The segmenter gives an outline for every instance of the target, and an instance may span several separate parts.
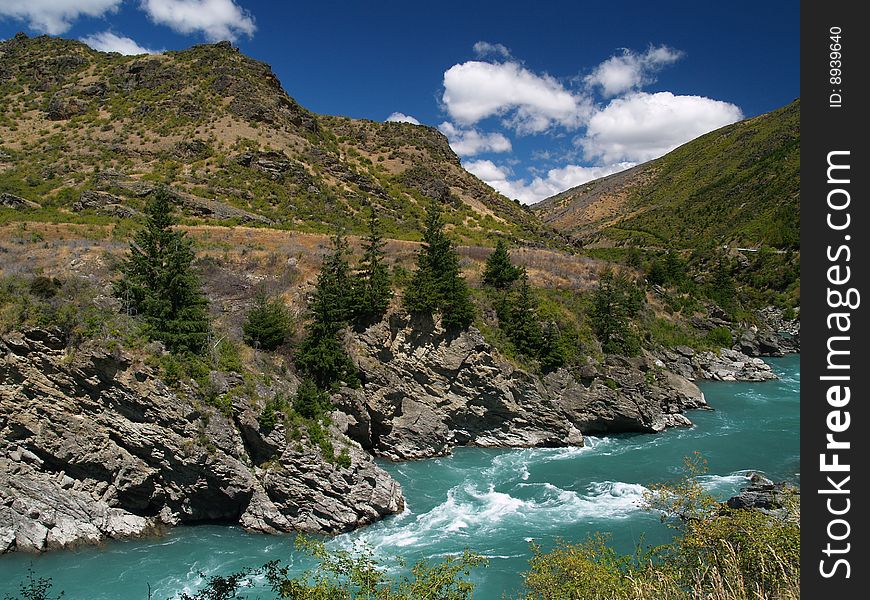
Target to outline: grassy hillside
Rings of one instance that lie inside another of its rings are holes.
[[[400,123],[384,123],[315,115],[288,96],[268,65],[239,54],[228,42],[197,46],[183,51],[133,57],[95,51],[79,42],[44,36],[31,39],[21,34],[0,44],[0,191],[39,204],[26,209],[30,220],[106,223],[135,215],[143,207],[143,198],[158,182],[171,185],[191,222],[244,223],[285,229],[326,232],[341,224],[353,233],[362,225],[356,214],[369,202],[377,206],[390,238],[417,240],[424,205],[432,199],[445,203],[448,220],[459,241],[489,244],[489,232],[533,245],[552,243],[553,232],[528,210],[498,194],[463,169],[444,136],[434,128]],[[0,202],[0,221],[18,220],[12,206],[17,200]]]
[[[681,248],[691,248],[713,243],[755,247],[765,245],[783,249],[799,247],[800,100],[796,100],[781,109],[722,128],[694,140],[657,159],[623,172],[576,187],[538,203],[533,209],[544,221],[591,246],[627,245]]]

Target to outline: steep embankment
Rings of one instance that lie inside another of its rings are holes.
[[[444,331],[436,321],[412,322],[407,315],[395,314],[347,340],[364,383],[360,390],[344,389],[334,397],[332,442],[349,451],[350,465],[334,464],[312,443],[306,430],[294,432],[286,422],[269,429],[257,421],[262,405],[282,384],[259,385],[254,401],[241,395],[223,412],[167,387],[152,368],[127,351],[103,349],[93,343],[69,350],[59,331],[35,329],[5,335],[0,343],[0,435],[0,551],[40,551],[150,534],[181,523],[228,522],[261,532],[294,531],[329,533],[351,530],[403,509],[400,486],[374,464],[368,451],[394,459],[422,458],[446,454],[455,446],[518,447],[583,445],[582,432],[654,431],[691,424],[680,412],[706,405],[696,386],[645,358],[627,360],[615,358],[583,370],[578,380],[562,369],[542,379],[508,365],[474,328],[462,333]],[[230,387],[233,374],[211,373],[216,386]]]
[[[0,43],[0,193],[12,194],[3,205],[29,211],[41,219],[104,222],[134,216],[143,207],[143,197],[159,182],[172,186],[189,218],[230,224],[241,222],[302,230],[329,231],[339,224],[352,232],[363,229],[358,214],[368,202],[376,207],[389,237],[416,240],[425,206],[431,199],[443,203],[455,236],[465,241],[479,241],[496,232],[530,244],[553,245],[555,234],[527,209],[497,193],[462,168],[444,136],[434,128],[403,123],[384,123],[318,115],[299,105],[283,88],[269,66],[243,55],[226,42],[159,54],[133,57],[98,52],[77,41],[20,34]]]
[[[534,205],[533,211],[547,223],[587,244],[611,245],[630,241],[640,246],[693,248],[712,243],[755,247],[763,245],[785,248],[799,248],[800,127],[800,100],[772,112],[721,128],[687,143],[662,157],[627,170],[568,190]]]
[[[272,430],[257,423],[258,407],[241,398],[226,414],[198,403],[167,387],[152,369],[124,350],[108,351],[90,343],[71,351],[59,331],[35,329],[3,336],[0,345],[0,551],[41,551],[154,533],[176,524],[210,522],[238,523],[254,532],[301,531],[324,533],[347,531],[403,510],[404,502],[400,487],[358,445],[333,433],[352,459],[346,467],[327,462],[302,434],[296,441],[280,423]],[[276,391],[260,385],[259,394],[266,398]],[[215,372],[216,386],[228,384]]]
[[[582,434],[609,432],[650,432],[691,424],[681,411],[707,406],[699,389],[688,380],[659,368],[651,358],[608,357],[605,362],[585,365],[576,377],[563,368],[540,378],[508,364],[473,327],[462,333],[446,331],[435,321],[396,314],[348,340],[351,354],[360,369],[364,383],[360,390],[343,389],[335,403],[352,418],[347,433],[373,452],[394,459],[414,459],[442,455],[459,445],[502,447],[562,446],[582,444]]]

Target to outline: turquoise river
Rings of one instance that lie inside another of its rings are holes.
[[[382,465],[402,484],[407,500],[406,512],[354,533],[331,539],[327,546],[350,549],[365,543],[386,564],[395,566],[394,557],[402,555],[409,564],[421,558],[439,559],[468,548],[489,558],[489,565],[474,572],[475,600],[517,598],[530,555],[530,540],[550,548],[557,538],[578,542],[594,532],[608,532],[615,547],[628,552],[642,539],[648,544],[666,541],[671,532],[639,505],[646,484],[675,479],[681,472],[682,458],[698,450],[708,459],[710,470],[703,483],[714,493],[725,498],[745,483],[747,471],[759,471],[774,479],[797,480],[799,467],[799,354],[769,360],[781,379],[762,383],[707,382],[701,385],[713,410],[689,413],[696,427],[653,434],[588,437],[584,448],[496,450],[472,448],[458,449],[452,456],[416,462]],[[56,591],[65,590],[64,600],[146,600],[150,583],[154,600],[175,597],[179,591],[194,592],[207,575],[222,574],[277,558],[300,569],[309,563],[293,553],[293,536],[248,535],[236,527],[200,526],[177,529],[163,539],[111,543],[99,548],[37,556],[11,555],[0,558],[0,595],[14,594],[29,564],[38,576],[51,578]],[[244,597],[271,597],[253,590]]]

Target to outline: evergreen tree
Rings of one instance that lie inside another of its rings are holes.
[[[549,322],[544,329],[541,347],[539,354],[539,360],[541,368],[544,372],[550,372],[564,366],[567,362],[567,354],[563,343],[561,334],[557,326],[554,322]]]
[[[629,322],[639,313],[643,300],[643,291],[623,273],[615,273],[608,269],[601,275],[598,287],[593,294],[593,304],[590,314],[591,321],[604,351],[608,353],[630,355],[638,354],[640,348],[640,343]]]
[[[474,319],[474,309],[466,283],[460,272],[459,259],[444,230],[444,222],[440,207],[437,203],[432,202],[429,207],[423,246],[418,254],[417,268],[405,293],[404,300],[405,307],[411,312],[433,313],[440,310],[444,326],[466,328]]]
[[[537,303],[533,296],[528,276],[523,268],[519,280],[519,286],[509,310],[509,319],[507,325],[507,332],[516,349],[522,354],[531,357],[537,356],[542,346],[542,333],[538,319],[537,310]]]
[[[349,324],[351,309],[350,269],[347,258],[348,250],[346,241],[340,233],[333,237],[333,252],[324,260],[309,307],[310,322],[307,328],[307,334],[295,355],[295,362],[301,371],[311,377],[320,388],[327,389],[342,381],[350,385],[356,385],[358,381],[357,372],[338,337],[340,330]]]
[[[520,276],[520,270],[512,264],[508,251],[506,242],[502,239],[498,239],[495,250],[488,256],[482,279],[483,283],[498,289],[506,289],[512,285]]]
[[[729,262],[726,257],[720,257],[717,261],[711,275],[707,288],[707,296],[717,304],[730,318],[734,318],[739,306],[736,287]]]
[[[170,351],[201,353],[207,343],[209,329],[206,300],[202,292],[199,280],[191,266],[195,256],[191,241],[184,232],[175,231],[169,192],[164,188],[160,188],[146,207],[146,224],[134,235],[129,254],[121,268],[123,277],[115,286],[116,293],[124,302],[127,309],[140,315],[145,321],[146,331],[151,338],[164,342]]]
[[[385,245],[381,232],[379,220],[375,208],[371,205],[368,226],[368,233],[363,242],[363,255],[357,268],[353,283],[354,296],[353,301],[353,309],[354,317],[358,320],[363,320],[381,317],[388,309],[392,294],[389,272],[385,263],[383,249]]]
[[[331,404],[327,393],[320,389],[313,380],[306,378],[301,381],[293,400],[293,407],[294,411],[305,418],[314,419],[318,419],[331,409]]]
[[[279,299],[268,299],[265,294],[259,294],[256,299],[255,305],[248,314],[242,328],[244,341],[250,346],[268,351],[273,350],[284,344],[290,332],[291,319],[285,304]]]

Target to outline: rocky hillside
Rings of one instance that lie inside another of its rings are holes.
[[[546,222],[588,245],[617,245],[630,242],[638,246],[691,248],[710,243],[755,247],[765,245],[785,249],[799,248],[800,128],[800,101],[796,100],[781,109],[725,127],[696,139],[662,157],[620,173],[575,187],[534,205],[533,211]]]
[[[170,184],[192,220],[230,224],[243,222],[298,230],[329,231],[338,223],[353,233],[362,226],[357,214],[369,201],[377,207],[389,237],[416,240],[425,204],[432,199],[444,203],[455,236],[467,242],[486,240],[491,232],[535,245],[553,244],[553,232],[528,210],[498,194],[463,169],[444,136],[434,128],[401,123],[383,123],[317,115],[299,105],[286,93],[268,65],[242,55],[227,42],[156,55],[130,57],[94,51],[80,42],[44,36],[33,39],[21,34],[0,43],[0,194],[5,194],[0,210],[27,209],[37,220],[99,222],[134,216],[156,182]]]

